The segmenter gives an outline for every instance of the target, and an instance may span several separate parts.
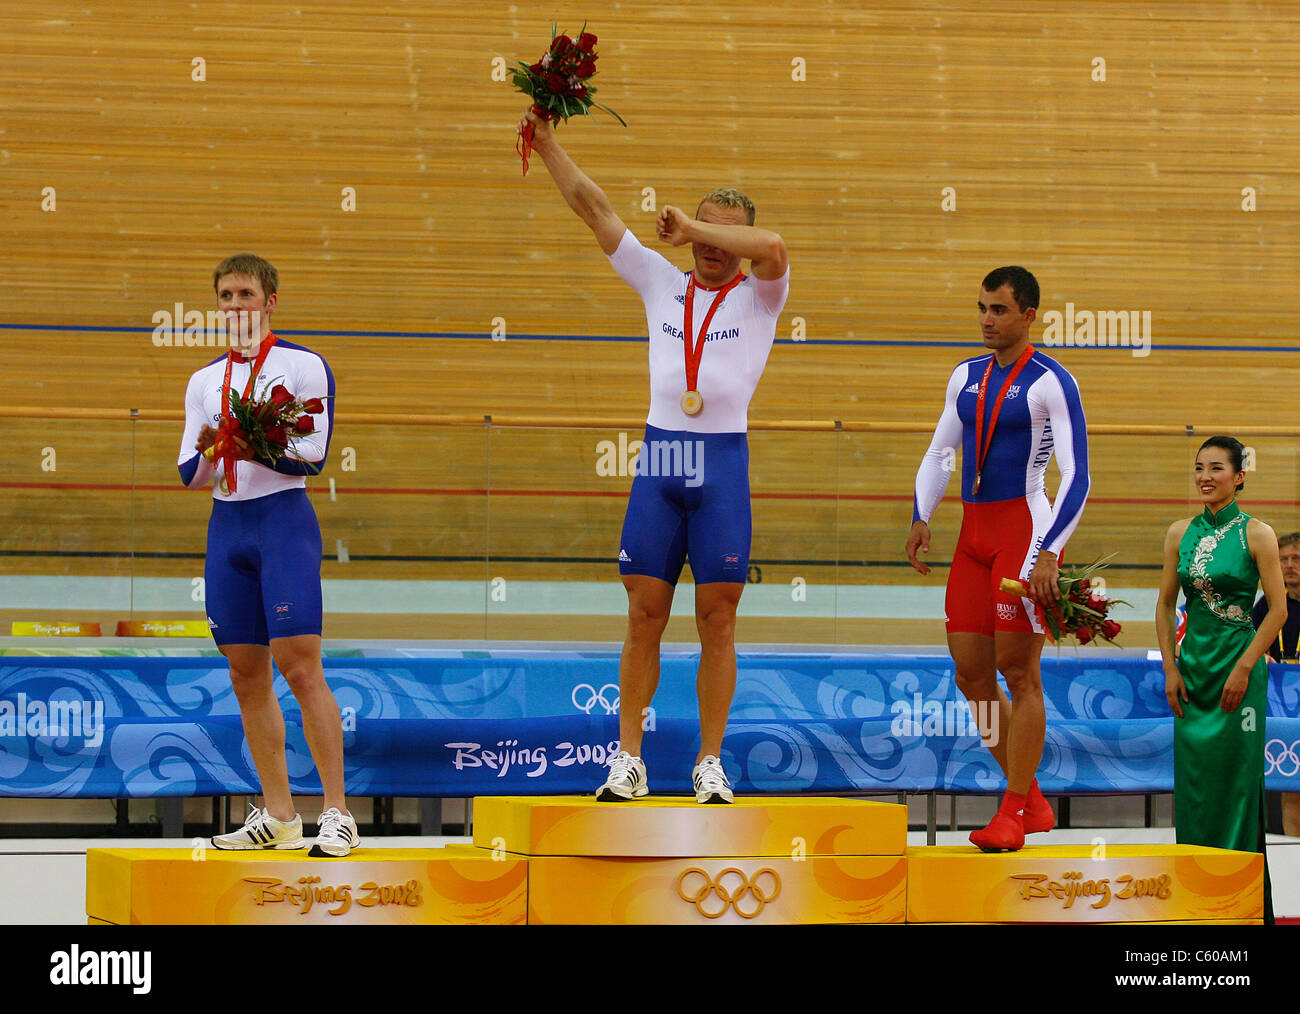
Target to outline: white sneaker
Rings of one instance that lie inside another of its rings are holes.
[[[606,781],[596,792],[596,801],[609,802],[627,801],[648,795],[646,768],[640,757],[632,757],[626,750],[620,752],[609,762],[610,772]]]
[[[335,807],[331,807],[318,817],[318,837],[309,852],[310,857],[333,857],[338,858],[347,856],[351,850],[359,845],[359,838],[355,821],[350,815],[344,815]]]
[[[304,848],[301,817],[297,813],[292,821],[281,821],[271,816],[265,808],[260,809],[250,803],[250,812],[245,826],[228,834],[215,836],[210,840],[213,848],[223,850],[281,849],[287,850]]]
[[[705,804],[724,803],[729,804],[734,802],[734,796],[720,761],[716,756],[707,755],[694,767],[692,779],[696,794],[697,803]]]

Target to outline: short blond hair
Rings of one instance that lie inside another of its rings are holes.
[[[755,205],[749,197],[735,187],[725,187],[715,189],[705,195],[697,209],[696,217],[698,218],[699,209],[705,202],[725,207],[743,209],[747,215],[748,224],[752,226],[755,220]]]
[[[243,253],[227,257],[214,270],[213,278],[214,292],[222,276],[232,274],[250,276],[257,278],[266,297],[278,291],[278,270],[265,259],[250,253]]]

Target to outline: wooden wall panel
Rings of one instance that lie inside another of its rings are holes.
[[[642,416],[648,403],[644,343],[598,339],[644,336],[643,310],[557,195],[540,162],[523,178],[512,145],[522,99],[492,75],[494,58],[535,60],[549,39],[549,22],[526,5],[462,2],[149,4],[13,1],[0,14],[0,203],[10,240],[0,246],[6,298],[0,321],[0,387],[6,405],[180,408],[186,379],[213,350],[157,347],[149,335],[157,311],[211,307],[210,269],[227,253],[250,248],[274,260],[283,277],[276,329],[325,353],[339,379],[339,440],[359,451],[357,473],[333,472],[340,499],[317,497],[330,539],[347,537],[357,556],[470,556],[480,541],[485,442],[497,444],[492,478],[516,489],[605,492],[626,487],[595,475],[595,442],[618,431],[529,436],[349,426],[348,414],[370,412]],[[791,249],[792,292],[751,417],[933,422],[951,365],[979,348],[974,305],[983,272],[1008,261],[1029,266],[1043,282],[1042,308],[1150,311],[1152,352],[1068,347],[1054,353],[1079,379],[1090,424],[1260,429],[1295,424],[1297,281],[1294,252],[1300,144],[1292,123],[1300,92],[1293,70],[1300,6],[1271,3],[774,3],[677,6],[633,0],[603,9],[557,4],[560,26],[575,32],[586,15],[601,38],[600,96],[628,120],[568,123],[560,137],[643,241],[655,245],[645,194],[690,208],[713,185],[740,184]],[[118,573],[120,558],[22,556],[22,549],[121,548],[123,516],[160,552],[201,546],[202,498],[168,490],[180,426],[138,430],[138,470],[154,487],[132,512],[118,426],[62,423],[50,430],[1,418],[6,567],[37,573]],[[808,494],[806,499],[759,499],[755,555],[772,561],[897,558],[924,435],[839,437],[755,436],[755,492]],[[1126,563],[1151,567],[1165,522],[1184,511],[1191,440],[1102,437],[1094,442],[1094,497],[1076,551],[1117,550]],[[619,497],[494,497],[491,553],[577,558],[607,555],[622,517]],[[1299,521],[1293,441],[1268,437],[1260,464],[1261,515],[1288,529]],[[481,565],[373,560],[347,570],[353,576],[481,576]],[[610,568],[537,562],[528,575],[591,577]],[[839,580],[912,580],[898,568],[857,567]],[[826,495],[893,495],[840,505],[838,544]],[[190,560],[139,562],[150,573],[188,572]],[[56,475],[39,468],[52,431],[61,459]],[[505,318],[507,340],[489,339],[493,318]],[[356,188],[356,211],[341,208],[345,187]],[[808,341],[788,340],[802,317]],[[426,496],[374,490],[451,490]]]

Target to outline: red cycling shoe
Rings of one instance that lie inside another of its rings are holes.
[[[1055,818],[1051,806],[1045,798],[1035,780],[1028,794],[1022,815],[1022,826],[1025,834],[1036,833],[1051,831],[1055,826]]]
[[[1024,846],[1025,834],[1021,817],[1016,814],[1009,814],[999,810],[987,827],[973,832],[969,836],[970,841],[984,852],[1018,851]]]

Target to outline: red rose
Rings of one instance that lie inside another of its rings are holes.
[[[1098,612],[1105,613],[1107,607],[1108,601],[1105,597],[1095,594],[1088,598],[1087,605]]]
[[[1090,581],[1087,579],[1082,579],[1079,584],[1080,589],[1087,592],[1090,588]]]
[[[266,430],[265,435],[267,442],[273,444],[283,447],[287,446],[288,439],[289,435],[287,426],[281,425]]]
[[[593,52],[598,41],[596,34],[584,32],[580,36],[578,43],[578,47],[581,52],[588,54]]]
[[[594,74],[595,70],[595,62],[593,58],[587,57],[580,62],[577,67],[575,72],[578,77],[583,78],[588,78]]]
[[[277,384],[272,389],[270,393],[270,399],[272,404],[278,409],[288,404],[294,400],[293,395],[282,385]]]
[[[1122,624],[1108,618],[1102,626],[1102,634],[1107,638],[1113,640],[1116,635],[1120,633],[1122,629]]]
[[[566,97],[578,98],[584,98],[588,90],[584,84],[579,83],[569,88],[565,93]]]
[[[564,90],[566,83],[564,78],[560,74],[551,73],[546,75],[545,82],[549,91],[553,93],[559,93]]]
[[[1094,636],[1093,629],[1086,627],[1081,627],[1075,632],[1075,636],[1080,644],[1085,644],[1092,640]]]
[[[309,434],[315,431],[314,421],[310,415],[302,415],[294,423],[295,429],[298,434]]]
[[[316,414],[323,412],[324,408],[322,400],[318,398],[312,398],[304,402],[304,409],[307,413]]]
[[[559,35],[553,41],[551,51],[553,54],[560,55],[565,53],[573,47],[573,40],[566,35]]]
[[[544,72],[544,67],[540,61],[528,67],[529,69],[534,75],[542,76]]]

